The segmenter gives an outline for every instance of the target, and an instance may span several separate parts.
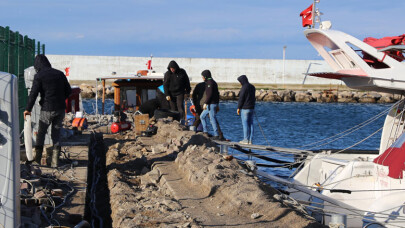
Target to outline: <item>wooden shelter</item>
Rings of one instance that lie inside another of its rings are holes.
[[[125,110],[131,108],[138,110],[139,106],[144,102],[156,98],[156,92],[157,88],[163,84],[163,76],[130,76],[126,77],[105,77],[97,78],[97,88],[100,81],[103,87],[102,92],[102,114],[104,114],[105,98],[105,92],[106,90],[105,85],[106,80],[115,80],[112,84],[114,88],[114,111]],[[97,92],[96,94],[96,100],[97,98]]]

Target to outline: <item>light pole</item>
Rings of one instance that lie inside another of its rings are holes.
[[[283,46],[283,70],[282,74],[283,80],[283,88],[285,88],[285,60],[286,50],[287,46],[285,46],[287,45]]]

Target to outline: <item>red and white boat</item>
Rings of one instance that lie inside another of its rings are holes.
[[[261,172],[257,173],[286,185],[291,197],[306,205],[307,211],[320,222],[326,225],[340,223],[333,219],[337,218],[342,224],[346,223],[347,227],[405,227],[405,183],[404,176],[405,168],[404,99],[394,105],[388,110],[382,131],[379,154],[327,153],[327,152],[309,156],[291,179],[285,180]],[[333,72],[310,73],[309,75],[318,77],[342,80],[347,86],[355,89],[400,94],[405,94],[405,65],[402,61],[405,48],[405,35],[380,39],[369,38],[362,41],[341,31],[331,30],[331,21],[319,22],[319,28],[315,28],[315,20],[320,14],[315,6],[316,2],[302,12],[303,26],[309,27],[303,32],[312,45],[332,68]]]

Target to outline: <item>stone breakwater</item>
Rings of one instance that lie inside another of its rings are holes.
[[[277,197],[279,193],[274,189],[262,182],[246,167],[231,156],[219,154],[219,150],[215,143],[200,133],[188,131],[176,121],[172,122],[168,119],[157,121],[158,133],[151,137],[136,137],[132,131],[128,131],[120,135],[110,135],[104,136],[104,141],[107,148],[106,161],[108,185],[110,196],[112,227],[203,227],[207,226],[220,227],[324,227],[306,214],[302,207],[291,205]]]
[[[279,102],[329,102],[352,103],[393,103],[401,99],[401,95],[396,95],[387,93],[354,91],[348,90],[297,90],[274,90],[256,89],[256,101]],[[98,92],[99,99],[101,98],[102,92],[102,86],[99,84],[97,91],[94,86],[84,84],[80,85],[82,99],[83,98],[95,98],[96,92]],[[239,96],[239,89],[222,89],[220,92],[220,100],[237,100]],[[106,86],[106,98],[114,98],[114,90],[112,86]]]

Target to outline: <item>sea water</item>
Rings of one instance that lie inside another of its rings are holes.
[[[332,137],[338,134],[358,125],[383,112],[390,108],[390,104],[334,103],[317,103],[313,102],[309,103],[287,102],[257,102],[255,107],[254,126],[254,135],[253,144],[264,145],[268,145],[287,148],[296,148],[309,150],[330,149],[341,149],[348,148],[362,150],[378,150],[380,142],[381,132],[379,129],[383,126],[385,115],[381,117],[361,128],[357,129],[350,134],[343,133],[337,137]],[[225,137],[232,141],[239,141],[243,139],[243,130],[240,116],[237,115],[237,101],[220,102],[220,110],[218,114],[218,121]],[[284,168],[274,169],[262,168],[262,170],[281,177],[287,177],[294,171]],[[280,160],[293,161],[292,155],[285,156],[264,151],[254,151],[257,153],[269,156]],[[83,105],[86,113],[94,113],[95,103],[95,99],[83,99]],[[107,98],[105,107],[106,113],[111,113],[113,106],[113,100]],[[251,158],[236,151],[230,150],[238,158],[245,160]],[[99,112],[101,112],[101,101],[99,101]],[[255,159],[257,163],[268,163]],[[331,138],[331,140],[325,141],[320,140]],[[361,141],[363,142],[355,146],[354,145]],[[372,133],[376,133],[373,136],[369,137]],[[319,144],[313,144],[319,141]]]

